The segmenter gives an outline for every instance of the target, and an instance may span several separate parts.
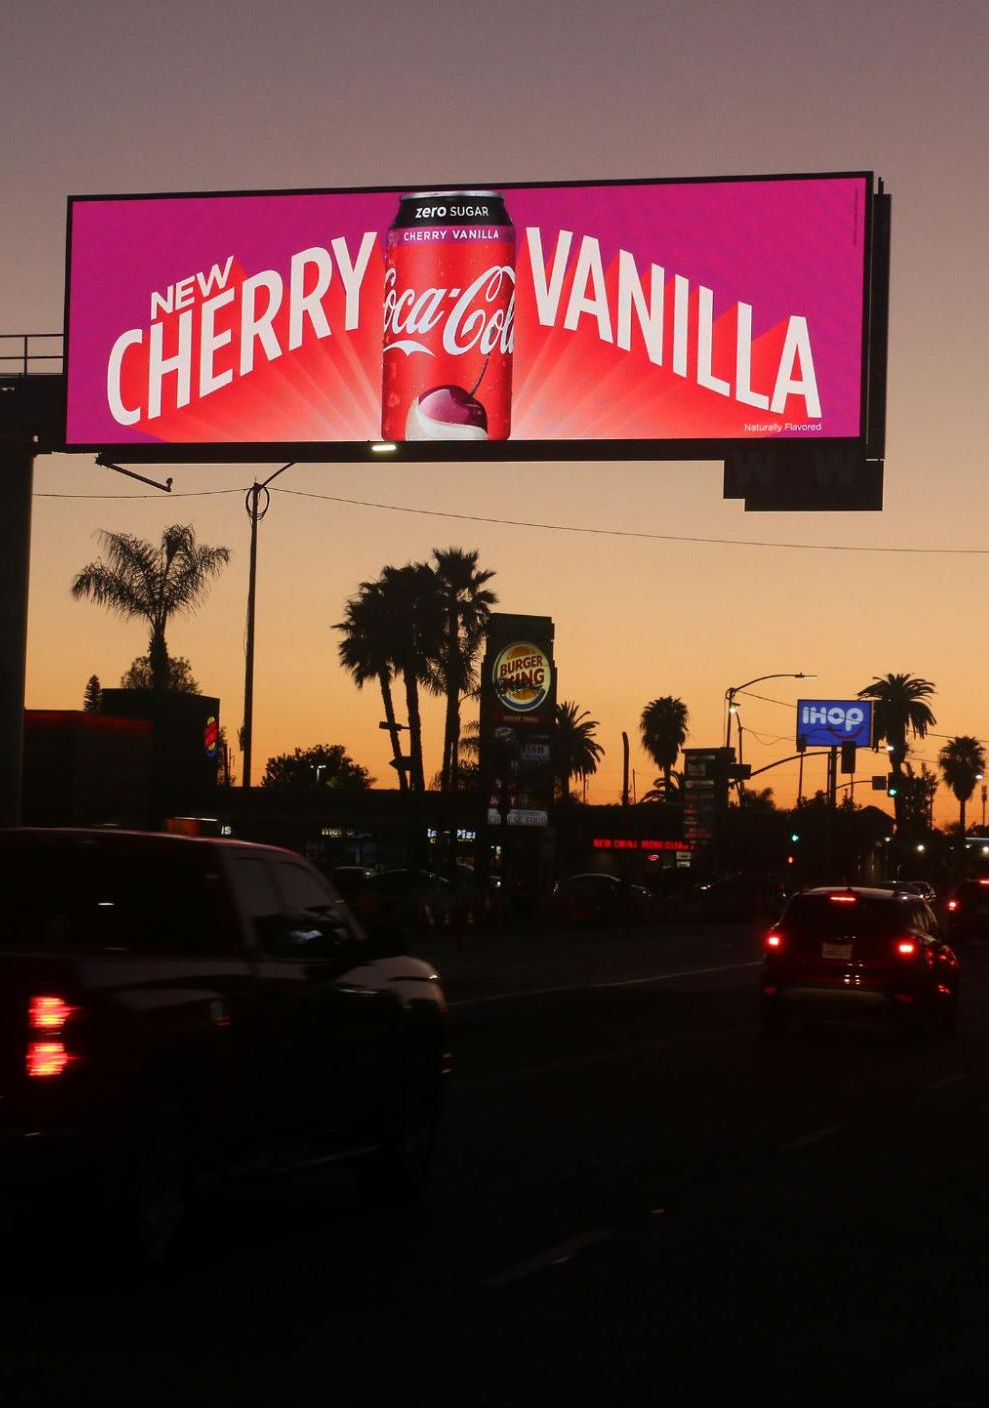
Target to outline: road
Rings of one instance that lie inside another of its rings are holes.
[[[975,1404],[987,1400],[982,1347],[989,1237],[989,953],[967,958],[961,1038],[913,1045],[869,1027],[803,1030],[781,1045],[763,1043],[754,1026],[758,941],[753,929],[722,926],[474,941],[434,946],[451,1004],[457,1064],[432,1191],[415,1213],[398,1215],[359,1201],[345,1172],[309,1173],[228,1194],[196,1215],[190,1253],[173,1272],[151,1284],[115,1284],[95,1265],[56,1258],[6,1281],[0,1401],[22,1403],[401,1404]]]

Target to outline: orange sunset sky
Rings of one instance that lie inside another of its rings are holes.
[[[588,791],[591,801],[619,800],[622,728],[635,738],[642,705],[658,694],[680,695],[691,709],[691,744],[712,745],[722,739],[725,688],[766,672],[816,672],[813,693],[841,698],[885,671],[912,671],[936,682],[937,733],[989,736],[989,673],[979,631],[987,566],[985,437],[989,302],[984,250],[989,204],[983,173],[987,106],[984,75],[989,9],[984,3],[555,3],[381,3],[60,4],[7,0],[0,62],[6,133],[0,156],[0,332],[61,328],[65,198],[69,193],[524,181],[875,169],[893,196],[893,262],[886,507],[882,514],[749,514],[723,497],[720,464],[302,465],[283,475],[260,533],[254,772],[272,752],[339,741],[386,786],[392,781],[376,692],[359,693],[337,665],[333,624],[359,580],[452,543],[479,550],[504,610],[554,616],[561,696],[591,711],[607,754]],[[97,554],[99,528],[156,537],[168,522],[192,522],[203,542],[228,545],[235,555],[198,616],[173,624],[170,650],[189,657],[203,691],[217,694],[231,738],[241,721],[248,530],[242,492],[254,474],[250,466],[173,467],[176,494],[156,496],[78,456],[45,456],[36,465],[28,671],[28,707],[79,708],[89,674],[112,686],[146,643],[143,629],[69,597],[72,573]],[[759,766],[792,751],[794,712],[783,704],[745,699],[746,759]],[[649,539],[450,520],[401,508],[669,536]],[[426,773],[438,769],[442,705],[426,701]],[[795,799],[795,768],[765,775],[783,805]],[[758,692],[792,704],[800,683],[778,679]],[[805,788],[823,786],[823,758],[807,762]],[[634,748],[639,793],[656,769]],[[299,496],[303,493],[392,505],[392,511]],[[936,816],[952,820],[957,804],[942,788]],[[967,555],[904,552],[905,548],[971,549]],[[942,740],[931,737],[916,752],[932,761]],[[885,766],[865,757],[862,778]]]

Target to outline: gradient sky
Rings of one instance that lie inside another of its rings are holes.
[[[882,514],[749,514],[721,497],[721,466],[712,464],[295,467],[279,483],[289,489],[447,512],[676,535],[826,545],[988,549],[985,481],[989,283],[985,271],[988,5],[977,3],[626,3],[355,0],[351,3],[62,3],[4,0],[0,78],[5,120],[0,159],[0,332],[61,328],[65,198],[69,193],[560,180],[875,169],[893,196],[893,272],[886,508]],[[619,799],[622,728],[634,736],[643,703],[659,694],[681,695],[691,710],[691,744],[712,745],[722,736],[724,689],[763,672],[815,671],[820,696],[843,697],[885,671],[912,671],[936,682],[937,733],[989,735],[989,665],[974,628],[985,597],[986,558],[665,542],[464,523],[277,494],[260,535],[255,757],[322,741],[341,742],[386,785],[392,778],[375,695],[358,693],[337,665],[332,625],[359,580],[452,543],[479,548],[505,609],[555,617],[561,696],[591,711],[608,754],[588,793],[595,802]],[[99,528],[156,537],[170,521],[192,521],[203,542],[228,544],[235,556],[199,616],[173,625],[169,648],[190,658],[203,690],[219,695],[231,737],[241,721],[248,527],[241,496],[53,499],[42,495],[129,494],[140,488],[79,456],[51,456],[37,461],[28,668],[28,707],[78,708],[90,673],[110,686],[145,645],[143,630],[69,597],[71,574],[96,554]],[[758,765],[792,751],[793,709],[751,699],[743,707],[747,759]],[[175,491],[236,489],[251,482],[248,467],[175,467]],[[426,704],[427,770],[438,768],[442,708]],[[793,802],[796,773],[786,768],[765,775],[782,803]],[[758,692],[792,702],[798,683],[778,680]],[[640,793],[656,768],[633,752]],[[823,759],[807,763],[806,786],[823,785]],[[938,818],[954,817],[956,804],[942,788]],[[933,760],[939,739],[917,749]]]

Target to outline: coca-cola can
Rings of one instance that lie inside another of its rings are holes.
[[[415,192],[400,197],[398,214],[388,233],[385,276],[382,417],[382,436],[386,441],[506,439],[510,436],[515,293],[515,231],[498,191],[446,191]]]

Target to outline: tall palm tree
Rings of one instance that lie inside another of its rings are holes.
[[[908,735],[923,738],[936,719],[927,701],[936,691],[936,685],[923,678],[891,673],[883,677],[874,677],[873,681],[858,692],[858,698],[874,700],[876,708],[876,742],[884,741],[888,744],[889,761],[899,783],[894,801],[897,826],[902,820],[902,786],[904,762],[908,751]]]
[[[640,734],[643,746],[662,772],[663,789],[668,796],[671,790],[671,775],[680,750],[688,735],[689,710],[680,698],[671,696],[661,696],[654,699],[643,708],[640,720]]]
[[[387,598],[380,583],[362,583],[359,594],[347,601],[344,618],[332,627],[344,635],[338,646],[339,662],[349,671],[359,689],[372,680],[378,684],[392,745],[400,791],[408,791],[408,776],[401,764],[402,753],[391,688],[394,661],[399,651],[395,620],[389,609]]]
[[[588,711],[580,711],[577,702],[563,701],[556,706],[552,735],[552,745],[554,769],[563,800],[568,797],[571,777],[585,778],[595,773],[605,748],[593,738],[598,722],[589,718]]]
[[[410,742],[410,784],[413,791],[425,791],[419,685],[435,689],[437,685],[435,662],[439,652],[444,619],[443,603],[438,580],[432,568],[426,563],[410,563],[400,568],[386,566],[382,571],[379,582],[386,609],[391,618],[389,636],[393,667],[401,674],[405,690]]]
[[[149,628],[148,654],[152,689],[166,689],[170,671],[165,629],[173,615],[192,614],[204,600],[213,579],[231,557],[227,547],[210,547],[197,543],[192,525],[172,525],[164,530],[159,546],[126,533],[101,532],[99,537],[104,549],[104,557],[85,566],[74,578],[70,589],[75,599],[87,598],[126,618],[144,618]]]
[[[440,786],[442,791],[455,791],[459,751],[461,702],[476,683],[476,662],[492,607],[497,601],[497,596],[484,585],[495,575],[493,571],[478,570],[478,551],[466,552],[460,548],[451,547],[445,550],[433,549],[434,568],[442,600],[444,618],[436,664],[438,684],[446,696],[444,739]]]
[[[986,755],[984,747],[976,737],[963,735],[951,738],[940,750],[938,760],[944,780],[959,801],[960,811],[959,833],[964,852],[966,828],[966,804],[974,792],[976,783],[984,774],[986,766]]]

